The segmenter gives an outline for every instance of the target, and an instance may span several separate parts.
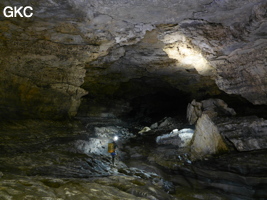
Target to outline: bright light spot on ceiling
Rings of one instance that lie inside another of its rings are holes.
[[[210,75],[213,70],[213,69],[209,64],[207,60],[204,57],[199,50],[195,49],[192,45],[187,42],[183,36],[183,40],[177,41],[173,43],[166,45],[164,49],[163,50],[168,54],[169,58],[171,58],[177,60],[178,62],[177,64],[181,67],[188,69],[193,68],[195,68],[199,74],[204,75]],[[164,39],[165,41],[169,41],[169,40],[166,35]]]

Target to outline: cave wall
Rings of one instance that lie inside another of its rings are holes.
[[[136,1],[120,0],[116,1],[106,0],[101,1],[93,0],[80,1],[68,0],[63,1],[55,0],[49,2],[42,0],[36,2],[24,1],[34,8],[34,16],[30,18],[5,18],[1,12],[0,21],[0,112],[1,117],[58,118],[75,116],[83,98],[82,108],[91,108],[95,114],[103,112],[103,109],[92,109],[97,102],[110,102],[110,107],[119,104],[126,105],[123,112],[128,110],[127,103],[139,96],[156,93],[162,90],[155,87],[147,89],[134,89],[132,80],[155,80],[171,89],[189,93],[191,97],[200,99],[207,95],[214,96],[223,92],[242,96],[253,104],[266,105],[267,101],[266,95],[267,87],[266,71],[267,43],[267,2],[262,0],[239,0],[230,2],[226,0],[176,1]],[[1,1],[0,6],[1,10],[8,5],[24,5],[20,2]]]

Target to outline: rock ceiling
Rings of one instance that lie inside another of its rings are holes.
[[[0,23],[0,109],[2,116],[7,116],[13,117],[19,115],[30,117],[53,118],[76,115],[83,96],[98,100],[108,98],[131,98],[150,93],[153,87],[149,81],[165,84],[170,88],[189,93],[192,98],[200,98],[206,95],[217,95],[223,92],[230,94],[239,95],[256,105],[267,105],[267,12],[267,2],[263,0],[202,0],[198,1],[182,0],[155,0],[151,1],[133,0],[66,0],[62,1],[56,0],[40,0],[36,2],[28,1],[20,2],[1,1],[0,5],[1,11],[5,6],[28,5],[33,6],[34,14],[32,18],[5,18],[1,12]],[[140,89],[132,90],[136,82],[132,80],[144,80],[139,86],[148,86],[147,91]]]

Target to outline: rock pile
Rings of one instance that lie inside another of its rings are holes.
[[[208,155],[225,152],[230,150],[247,151],[263,149],[267,148],[267,128],[266,130],[267,120],[262,119],[255,116],[245,117],[234,117],[237,113],[231,108],[229,108],[225,102],[219,99],[209,99],[201,102],[197,102],[194,100],[188,106],[187,113],[187,117],[191,125],[192,124],[196,124],[196,128],[191,147],[192,159],[199,159]]]
[[[187,112],[187,118],[190,124],[195,124],[197,121],[202,115],[202,114],[206,114],[212,119],[218,116],[232,116],[236,115],[236,111],[235,113],[234,109],[228,107],[228,106],[223,100],[219,99],[207,99],[209,100],[204,100],[200,102],[196,102],[194,99],[189,105],[188,103]]]
[[[174,129],[171,133],[162,135],[157,137],[156,140],[157,143],[160,144],[169,144],[174,145],[180,147],[185,147],[189,146],[194,133],[194,130],[192,129],[183,129],[179,131],[178,129]]]

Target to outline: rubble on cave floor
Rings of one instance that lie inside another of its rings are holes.
[[[247,153],[246,152],[217,155],[210,155],[199,161],[191,161],[190,146],[185,147],[169,144],[157,144],[156,139],[159,135],[168,134],[174,126],[168,123],[164,126],[151,128],[151,130],[142,134],[138,134],[139,129],[134,129],[130,124],[116,123],[112,120],[102,119],[98,123],[83,119],[89,123],[79,122],[48,122],[28,121],[5,124],[1,130],[1,164],[0,168],[1,174],[1,182],[0,197],[4,199],[17,198],[33,198],[37,197],[50,198],[75,199],[79,198],[90,199],[97,198],[106,199],[110,197],[121,199],[206,199],[210,197],[217,199],[241,198],[248,199],[266,197],[266,175],[262,172],[266,171],[265,151]],[[107,152],[107,142],[116,134],[120,136],[119,149],[119,154],[116,159],[116,166],[112,168],[110,156]],[[180,130],[187,125],[181,123],[179,127],[175,121],[175,127]]]

